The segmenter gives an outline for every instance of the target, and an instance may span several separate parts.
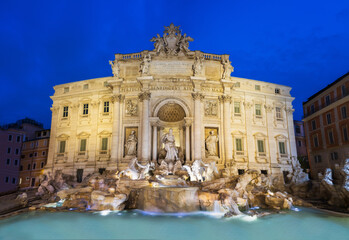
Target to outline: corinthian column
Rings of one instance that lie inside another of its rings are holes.
[[[119,145],[119,134],[120,136],[119,129],[119,125],[120,105],[120,101],[122,97],[120,94],[115,94],[112,99],[113,103],[113,121],[112,132],[111,157],[111,161],[113,164],[117,164],[117,157],[118,153],[117,152]]]
[[[224,135],[225,161],[225,163],[229,163],[232,158],[232,145],[231,126],[231,100],[232,100],[231,96],[225,95],[223,95],[218,98],[223,102],[223,107],[224,125],[224,130],[223,128]]]
[[[141,143],[142,149],[141,160],[144,161],[148,161],[150,160],[150,156],[149,141],[151,141],[150,135],[149,132],[149,102],[151,95],[149,92],[143,92],[139,94],[139,98],[142,103],[143,107],[142,112],[142,138]]]
[[[204,97],[201,93],[197,92],[193,92],[192,95],[194,102],[194,159],[192,160],[198,160],[202,159],[202,149],[201,145],[202,139],[201,140],[202,122],[201,105],[201,101],[202,101]]]

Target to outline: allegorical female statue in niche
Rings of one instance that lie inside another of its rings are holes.
[[[126,155],[129,156],[135,156],[137,153],[137,140],[136,133],[133,129],[128,137],[125,145],[126,149]]]
[[[207,156],[218,156],[217,152],[217,148],[218,136],[214,135],[214,131],[210,131],[208,136],[205,141],[206,145],[207,152]]]

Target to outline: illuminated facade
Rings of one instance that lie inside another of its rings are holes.
[[[158,35],[151,40],[154,44],[154,50],[130,54],[115,54],[115,60],[110,62],[112,68],[113,76],[63,84],[54,87],[55,91],[53,96],[51,137],[46,171],[60,170],[68,174],[73,174],[80,180],[89,173],[106,169],[124,169],[135,155],[142,161],[154,161],[158,163],[166,154],[162,138],[171,128],[175,137],[175,143],[178,150],[178,157],[188,165],[195,160],[216,161],[220,169],[225,169],[225,174],[238,174],[252,168],[267,174],[281,174],[291,170],[290,161],[297,156],[293,123],[293,111],[290,87],[271,83],[230,76],[233,71],[228,55],[219,55],[188,50],[189,43],[192,39],[172,24],[164,32],[163,36]]]

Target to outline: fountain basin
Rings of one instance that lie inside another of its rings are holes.
[[[198,197],[198,187],[142,187],[139,191],[138,203],[137,208],[144,211],[155,212],[169,213],[180,212],[191,212],[198,211],[200,208]]]

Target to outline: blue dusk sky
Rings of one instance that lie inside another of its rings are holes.
[[[210,53],[229,54],[235,70],[233,76],[253,79],[291,86],[291,93],[294,97],[295,119],[302,119],[302,102],[315,93],[349,71],[349,1],[295,0],[283,1],[253,0],[209,1],[139,1],[133,0],[125,1],[71,1],[30,1],[2,0],[0,4],[0,78],[1,82],[0,95],[0,124],[8,123],[27,116],[43,123],[46,128],[50,128],[51,114],[50,107],[52,102],[49,96],[53,95],[53,85],[100,77],[111,76],[111,70],[108,61],[113,60],[115,53],[130,53],[153,49],[153,45],[149,40],[158,33],[162,34],[163,26],[167,26],[172,22],[195,40],[190,45],[190,50],[199,50]]]

